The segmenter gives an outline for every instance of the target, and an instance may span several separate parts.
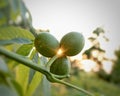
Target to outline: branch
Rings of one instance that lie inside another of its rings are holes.
[[[27,58],[24,57],[15,53],[11,52],[0,46],[0,53],[7,57],[15,60],[16,61],[21,63],[22,64],[31,68],[44,74],[49,81],[52,82],[60,83],[68,86],[73,88],[86,94],[90,96],[94,96],[94,95],[87,91],[83,89],[73,85],[69,83],[63,81],[56,78],[55,75],[49,72],[45,69],[38,66],[36,66],[38,65]],[[55,58],[56,57],[52,58],[55,59]]]

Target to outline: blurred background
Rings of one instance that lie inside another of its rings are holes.
[[[36,29],[41,30],[47,31],[49,30],[51,34],[52,34],[59,40],[67,33],[73,31],[81,32],[85,37],[85,46],[81,53],[78,55],[70,58],[72,66],[71,71],[71,77],[64,80],[71,82],[76,85],[81,86],[85,89],[95,93],[96,95],[97,96],[120,96],[120,91],[119,93],[120,87],[120,42],[119,44],[120,38],[119,39],[120,34],[119,30],[120,26],[120,10],[119,12],[120,6],[120,1],[118,0],[113,0],[115,1],[109,0],[103,0],[105,1],[97,0],[24,0],[25,3],[32,15],[33,21],[33,25]],[[52,84],[51,87],[52,93],[51,91],[52,96],[80,96],[78,91],[76,91],[63,85],[56,84]],[[33,94],[37,96],[39,95]]]

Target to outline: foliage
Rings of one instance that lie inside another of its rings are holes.
[[[83,88],[92,92],[96,95],[94,96],[103,96],[101,95],[106,96],[119,96],[120,94],[120,88],[113,84],[107,82],[103,80],[98,78],[98,76],[94,73],[86,73],[82,71],[79,71],[79,73],[76,77],[75,75],[70,78],[66,79],[66,81],[71,81],[74,83],[72,84],[77,84]],[[62,85],[56,84],[52,84],[52,89],[51,87],[52,92],[52,96],[86,96],[83,94],[80,95],[80,93],[73,89],[66,87]],[[59,95],[58,93],[59,91]]]
[[[34,36],[30,30],[32,30],[31,26],[32,22],[31,16],[28,10],[22,0],[0,0],[0,46],[2,46],[9,50],[13,51],[22,56],[25,58],[29,58],[29,59],[34,61],[35,63],[35,55],[36,53],[33,47],[33,45],[32,43],[35,37]],[[6,57],[1,56],[0,59],[0,94],[3,96],[32,96],[42,79],[42,74],[33,70],[30,69],[30,68],[20,64],[19,62],[16,62],[10,59],[4,58]],[[36,60],[39,61],[36,63],[40,64],[40,60],[41,59],[37,60],[38,56],[37,56]]]
[[[92,46],[88,49],[84,51],[83,55],[86,55],[88,57],[85,59],[90,59],[97,63],[99,67],[99,72],[98,70],[97,74],[100,78],[105,80],[108,81],[109,81],[110,76],[107,74],[103,68],[102,61],[107,60],[109,59],[105,57],[105,50],[101,48],[101,41],[100,43],[99,38],[105,39],[103,40],[107,42],[110,40],[104,35],[105,31],[103,28],[97,27],[99,28],[96,28],[95,31],[94,29],[92,33],[93,33],[91,37],[90,37],[87,39],[91,42]]]
[[[106,32],[101,28],[100,27],[96,28],[93,32],[92,31],[93,35],[87,39],[92,43],[92,46],[88,49],[84,51],[83,56],[84,54],[87,55],[88,60],[89,59],[93,58],[98,60],[96,61],[100,61],[99,60],[97,56],[95,58],[92,53],[93,51],[97,51],[99,53],[97,54],[104,53],[105,53],[105,50],[101,48],[100,41],[97,39],[101,37],[107,41],[109,41],[109,39],[104,35],[102,35]]]
[[[119,77],[120,73],[120,49],[119,49],[115,51],[115,54],[117,58],[116,59],[114,62],[113,71],[112,69],[111,78],[110,79],[112,80],[110,81],[114,83],[119,86],[120,86],[120,75]]]
[[[96,28],[93,32],[93,36],[89,37],[88,39],[91,41],[92,45],[89,49],[85,50],[86,51],[82,54],[87,56],[87,59],[90,59],[95,61],[99,65],[100,69],[97,73],[98,76],[102,79],[107,81],[108,82],[116,84],[116,85],[120,86],[120,75],[119,77],[120,73],[120,49],[116,50],[115,53],[116,56],[116,60],[112,60],[114,65],[111,73],[109,74],[106,73],[104,69],[102,69],[102,61],[105,60],[109,60],[109,58],[107,58],[104,56],[105,52],[105,50],[101,48],[100,42],[98,38],[102,37],[105,41],[109,41],[109,39],[104,35],[105,31],[101,28],[100,27]],[[95,57],[92,53],[93,51],[97,51],[97,55]],[[100,58],[102,57],[102,59],[99,60],[99,56]],[[102,52],[102,55],[101,54]]]
[[[30,33],[30,32],[24,29],[18,27],[10,26],[6,26],[8,27],[4,27],[0,29],[0,34],[1,32],[0,37],[0,45],[5,45],[14,43],[27,44],[32,43],[31,40],[34,40],[34,36],[31,34]]]

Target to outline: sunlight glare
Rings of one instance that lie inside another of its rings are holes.
[[[61,49],[59,49],[57,53],[58,55],[62,55],[63,54],[63,50]]]

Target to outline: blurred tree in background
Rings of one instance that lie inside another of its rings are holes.
[[[105,50],[101,48],[100,42],[98,38],[102,37],[107,43],[109,40],[104,34],[106,32],[101,28],[100,27],[96,28],[93,32],[93,35],[87,39],[92,43],[92,46],[88,49],[84,51],[83,56],[86,55],[85,57],[87,58],[85,59],[89,59],[95,61],[99,66],[99,70],[100,71],[96,72],[98,76],[102,79],[106,80],[106,81],[115,83],[115,84],[120,86],[120,48],[114,52],[116,57],[116,60],[110,60],[109,58],[105,57]],[[103,60],[110,61],[114,64],[113,65],[111,73],[108,74],[108,72],[107,74],[103,68],[103,63],[101,62],[105,61]]]
[[[100,27],[96,28],[92,33],[92,36],[87,39],[93,44],[91,44],[92,46],[88,49],[84,51],[83,56],[86,55],[86,59],[89,59],[94,61],[98,64],[100,71],[102,68],[102,62],[103,60],[107,60],[107,58],[105,56],[105,50],[101,48],[101,43],[100,45],[99,37],[101,40],[101,38],[105,40],[105,41],[109,41],[109,39],[104,35],[105,31],[101,28]]]
[[[111,73],[111,78],[110,79],[112,80],[110,81],[118,85],[119,85],[120,88],[120,47],[119,49],[115,51],[116,60],[113,61],[114,64],[113,69]]]

